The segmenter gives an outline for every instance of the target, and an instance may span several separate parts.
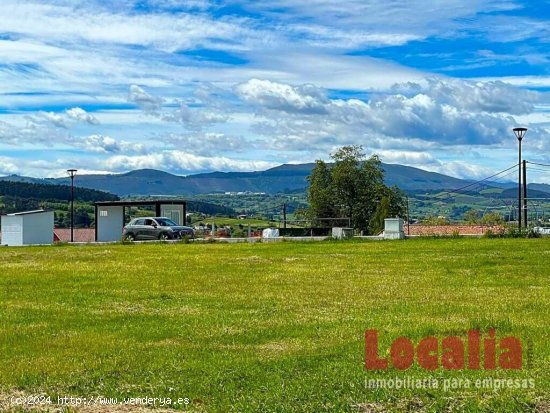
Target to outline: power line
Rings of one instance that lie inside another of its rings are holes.
[[[505,178],[506,177],[516,173],[515,169],[514,171],[513,169],[512,171],[504,175],[498,177],[501,179]],[[486,183],[502,184],[504,182],[500,182],[496,180],[492,180],[490,181],[486,181]]]
[[[550,170],[546,169],[544,169],[531,167],[527,170],[530,171],[535,171],[548,172],[546,173],[550,172]]]
[[[459,191],[463,191],[466,189],[482,183],[487,181],[492,182],[490,179],[500,175],[505,172],[507,172],[518,167],[519,164],[516,164],[512,166],[488,177],[483,179],[464,186],[457,189],[445,191],[444,193],[433,196],[432,198],[437,198],[442,196],[446,194],[450,195],[455,194],[460,195],[464,195]],[[510,174],[515,172],[516,171],[512,171]],[[505,175],[505,176],[509,175],[509,174]]]
[[[536,165],[541,166],[550,167],[550,164],[537,163],[537,162],[526,161],[527,163]]]

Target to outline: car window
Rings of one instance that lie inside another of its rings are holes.
[[[138,219],[134,221],[133,225],[145,225],[145,219]]]
[[[148,225],[150,226],[155,224],[153,220],[151,219],[147,219],[146,218],[145,223],[144,225]]]
[[[177,224],[173,221],[169,219],[163,218],[156,219],[158,220],[159,225],[164,226],[177,226]]]

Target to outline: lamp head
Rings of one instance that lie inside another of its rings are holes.
[[[68,169],[67,171],[69,175],[69,176],[74,177],[72,176],[76,175],[77,169]]]
[[[527,131],[527,128],[521,127],[516,127],[518,128],[514,128],[513,130],[518,140],[521,141],[525,135]]]

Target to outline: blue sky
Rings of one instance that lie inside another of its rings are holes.
[[[0,175],[15,174],[45,177],[62,176],[67,168],[76,167],[83,173],[103,172],[116,173],[141,168],[157,168],[181,175],[216,170],[235,171],[261,170],[283,163],[302,163],[324,158],[341,145],[361,144],[368,154],[379,154],[384,162],[406,164],[459,177],[476,178],[488,176],[517,162],[517,143],[510,129],[520,125],[530,128],[524,142],[525,159],[550,164],[550,1],[488,0],[387,0],[309,0],[222,1],[200,0],[84,0],[2,0],[0,26]],[[550,174],[539,170],[529,176],[532,181],[550,182]]]

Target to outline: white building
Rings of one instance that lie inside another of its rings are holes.
[[[1,245],[15,246],[45,244],[52,244],[54,236],[54,211],[37,210],[33,211],[21,212],[4,215],[1,218],[1,230],[2,238]]]

